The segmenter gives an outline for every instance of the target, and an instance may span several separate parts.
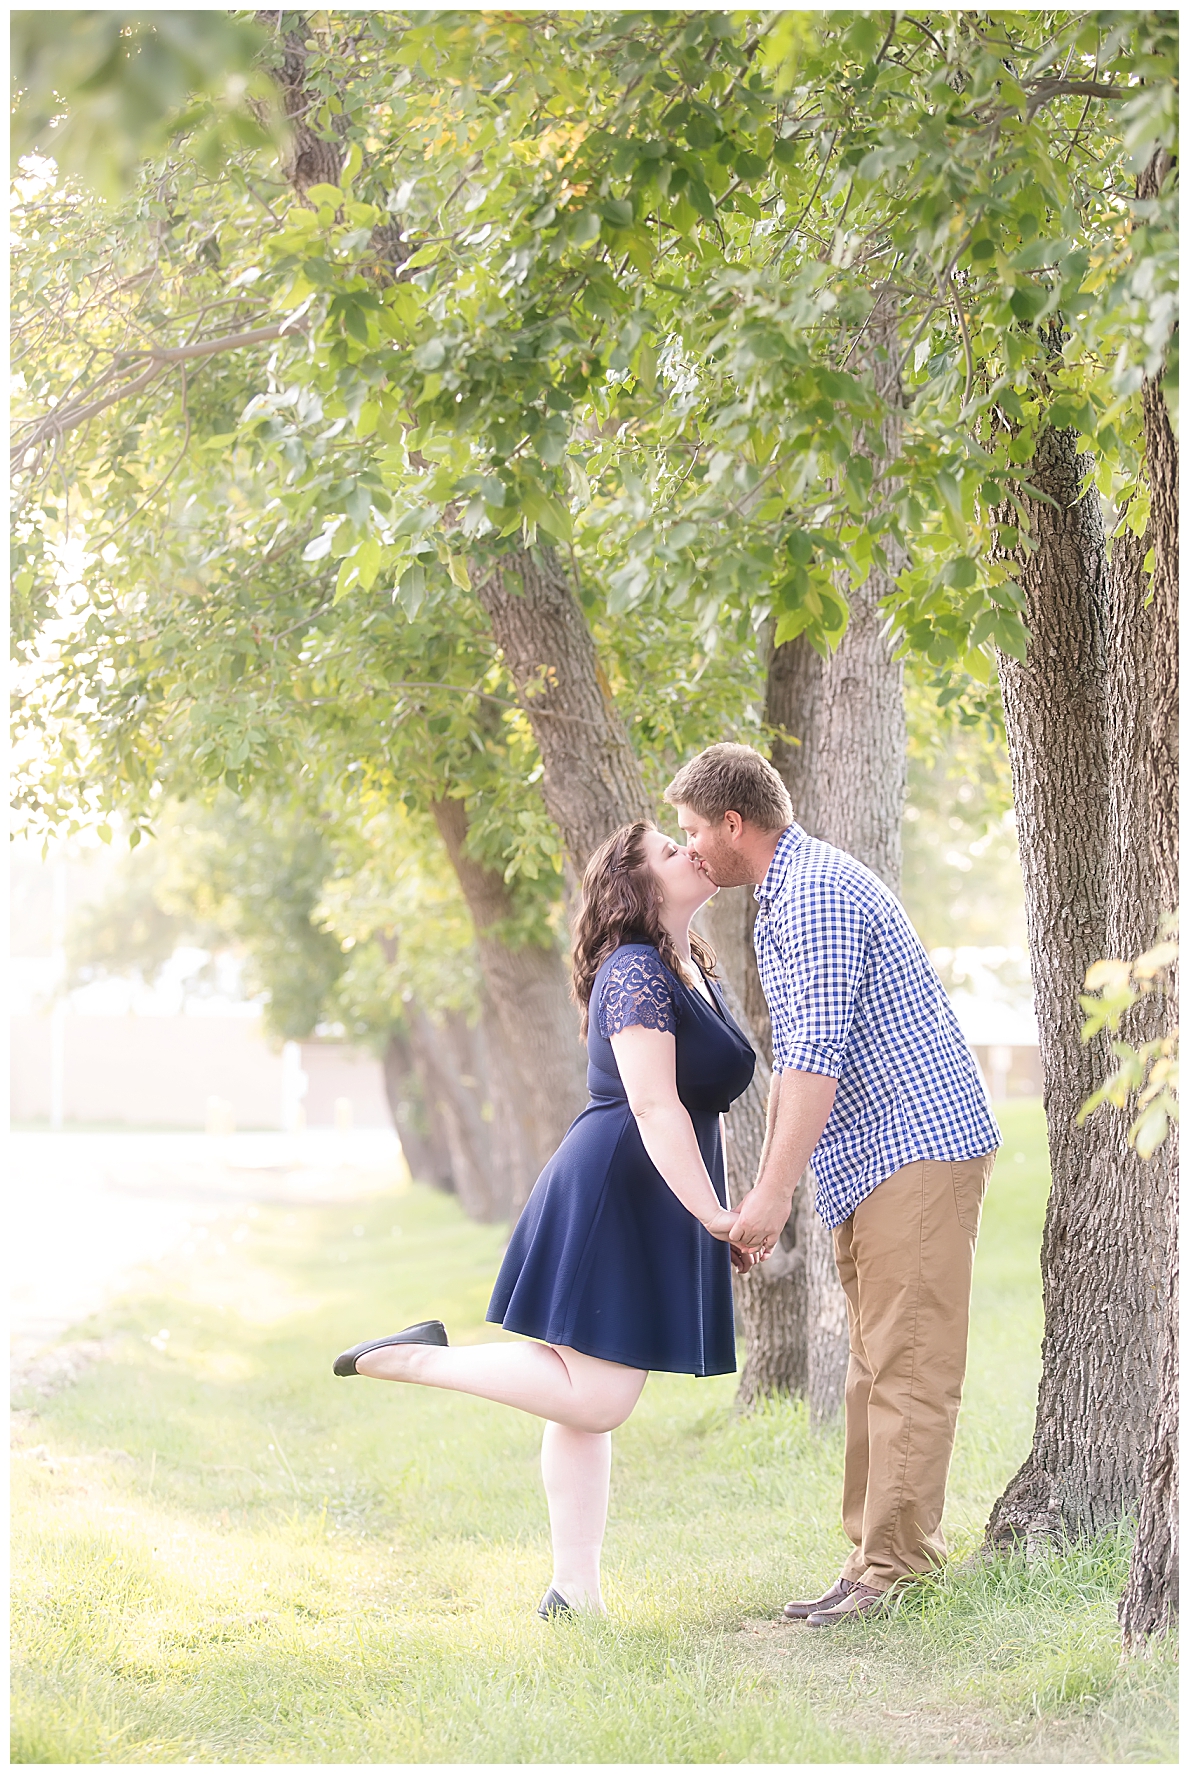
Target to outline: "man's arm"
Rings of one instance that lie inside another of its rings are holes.
[[[738,1217],[731,1233],[732,1242],[746,1248],[772,1250],[789,1217],[794,1190],[820,1138],[833,1107],[837,1086],[835,1077],[791,1070],[773,1073],[764,1148],[756,1184],[738,1206]]]

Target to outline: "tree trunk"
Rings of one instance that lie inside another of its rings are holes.
[[[1178,453],[1158,379],[1144,383],[1143,398],[1151,504],[1149,530],[1142,544],[1129,539],[1131,558],[1121,557],[1119,538],[1114,555],[1120,607],[1127,609],[1132,627],[1148,638],[1151,670],[1137,674],[1126,698],[1142,725],[1127,753],[1130,765],[1117,789],[1132,818],[1120,831],[1126,875],[1121,892],[1119,942],[1110,952],[1128,957],[1148,946],[1153,901],[1144,902],[1135,876],[1137,856],[1149,862],[1157,905],[1171,909],[1178,902],[1176,809],[1179,768],[1177,723]],[[1125,1650],[1139,1649],[1151,1635],[1167,1632],[1178,1614],[1178,1471],[1179,1387],[1178,1330],[1179,1295],[1177,1134],[1175,1128],[1150,1163],[1162,1167],[1167,1188],[1167,1239],[1169,1264],[1158,1402],[1139,1504],[1136,1541],[1119,1615]],[[1179,1020],[1174,987],[1164,1003],[1142,1003],[1143,1026],[1127,1030],[1132,1043],[1167,1033]],[[1143,545],[1150,544],[1154,557],[1150,607],[1144,609]],[[1155,195],[1155,165],[1140,181],[1140,197]],[[1129,909],[1133,923],[1122,924]]]
[[[510,550],[475,586],[527,711],[543,762],[543,791],[547,809],[558,826],[574,870],[580,878],[591,853],[623,823],[655,816],[634,752],[601,667],[584,613],[552,548]]]
[[[1137,1531],[1127,1584],[1118,1609],[1125,1652],[1140,1650],[1152,1636],[1169,1632],[1179,1611],[1178,1445],[1179,1417],[1179,1372],[1177,1328],[1179,1311],[1178,1210],[1179,1192],[1177,1171],[1174,1164],[1169,1201],[1170,1274],[1167,1295],[1167,1326],[1161,1368],[1159,1401],[1139,1505]]]
[[[492,1170],[492,1219],[509,1221],[509,1230],[518,1217],[541,1167],[536,1146],[531,1143],[534,1131],[531,1116],[525,1113],[524,1081],[494,1005],[491,986],[485,981],[480,1022],[483,1103],[480,1112],[485,1124],[484,1163]]]
[[[435,819],[473,918],[481,967],[494,1018],[504,1085],[498,1094],[521,1128],[518,1145],[524,1157],[509,1206],[515,1219],[539,1172],[586,1101],[584,1056],[565,965],[559,951],[525,940],[513,946],[499,931],[513,922],[517,909],[501,874],[476,862],[466,851],[467,820],[462,801],[444,798],[432,804]]]
[[[346,118],[340,107],[335,119],[335,136],[319,136],[307,120],[318,108],[320,96],[307,86],[307,27],[303,15],[258,9],[255,15],[257,23],[274,31],[277,47],[271,59],[270,72],[279,90],[289,134],[284,172],[304,200],[306,191],[315,184],[337,185],[343,166],[342,132],[346,129]]]
[[[508,1216],[516,1184],[509,1162],[516,1150],[492,1137],[496,1115],[491,1084],[492,1068],[483,1018],[472,1026],[461,1012],[451,1013],[438,1024],[416,1005],[408,1008],[411,1043],[425,1102],[436,1121],[449,1156],[450,1174],[461,1206],[471,1219],[491,1222]]]
[[[802,636],[774,649],[768,671],[766,721],[801,740],[797,746],[778,739],[771,760],[787,784],[798,821],[811,834],[854,855],[898,894],[901,874],[901,833],[906,785],[906,732],[901,665],[892,659],[878,603],[890,588],[887,574],[875,567],[866,584],[851,596],[851,616],[838,650],[824,661]],[[807,1387],[811,1421],[822,1426],[836,1419],[842,1411],[848,1344],[845,1299],[837,1275],[831,1235],[814,1211],[805,1216]],[[808,1195],[813,1183],[808,1173],[800,1188]]]
[[[773,650],[768,677],[765,720],[801,740],[798,746],[777,740],[771,759],[788,786],[797,820],[812,835],[849,852],[898,892],[901,867],[901,828],[906,782],[906,735],[901,666],[892,659],[877,604],[888,588],[883,574],[877,571],[853,597],[850,620],[838,650],[824,661],[802,636]],[[833,1255],[832,1236],[814,1211],[805,1217],[806,1372],[811,1421],[824,1426],[841,1414],[848,1349],[846,1309]],[[807,1174],[800,1187],[809,1195],[813,1179]]]
[[[390,1034],[383,1057],[383,1075],[387,1104],[412,1179],[445,1190],[454,1190],[448,1146],[440,1119],[425,1098],[409,1034],[399,1028]]]
[[[799,1189],[794,1196],[793,1210],[771,1257],[734,1281],[735,1305],[745,1338],[746,1358],[735,1401],[736,1409],[746,1411],[763,1397],[783,1393],[803,1395],[807,1387],[806,1288],[807,1191]],[[759,979],[752,939],[756,905],[751,887],[721,889],[699,916],[700,926],[714,947],[726,977],[726,994],[733,1014],[751,1033],[758,1057],[754,1087],[734,1107],[727,1121],[726,1154],[731,1201],[736,1205],[754,1182],[764,1138],[765,1108],[771,1080],[771,1027]],[[742,980],[744,989],[739,994],[733,982]]]
[[[1030,637],[1026,663],[1001,656],[1000,675],[1012,768],[1045,1090],[1052,1182],[1041,1252],[1045,1323],[1035,1434],[1031,1453],[993,1509],[986,1534],[991,1545],[1033,1544],[1093,1534],[1124,1519],[1138,1500],[1157,1397],[1165,1285],[1165,1188],[1158,1171],[1128,1150],[1119,1118],[1098,1114],[1078,1129],[1076,1112],[1103,1078],[1109,1055],[1104,1037],[1084,1046],[1078,997],[1088,967],[1140,920],[1155,924],[1159,911],[1149,838],[1144,836],[1144,726],[1163,703],[1163,690],[1151,677],[1156,626],[1139,604],[1124,545],[1110,573],[1097,494],[1081,495],[1088,462],[1075,452],[1073,432],[1049,432],[1039,441],[1029,480],[1055,504],[1024,498],[1036,551],[1018,556]]]
[[[580,876],[592,851],[620,825],[638,819],[652,819],[655,813],[627,733],[600,666],[588,624],[566,576],[552,549],[510,551],[495,570],[476,576],[476,590],[527,710],[542,759],[544,797],[548,812],[557,825],[574,871]],[[727,1163],[736,1197],[754,1182],[762,1149],[769,1071],[761,1056],[755,1081],[727,1118]],[[749,1354],[739,1393],[741,1403],[790,1383],[779,1377],[786,1339],[774,1330],[756,1367],[751,1353],[760,1341],[748,1290],[736,1293]],[[754,1043],[741,996],[731,989],[732,1010]],[[758,1389],[752,1379],[761,1369],[766,1378]]]

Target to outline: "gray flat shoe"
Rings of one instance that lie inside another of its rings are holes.
[[[356,1361],[363,1355],[377,1349],[399,1344],[430,1344],[440,1346],[449,1346],[445,1327],[441,1321],[432,1320],[417,1323],[393,1335],[359,1344],[342,1353],[335,1359],[333,1369],[335,1376],[346,1377],[357,1375]]]
[[[548,1619],[559,1614],[572,1611],[571,1605],[556,1589],[550,1587],[535,1611],[541,1619]]]

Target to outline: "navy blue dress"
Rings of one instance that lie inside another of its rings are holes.
[[[676,1198],[647,1155],[623,1088],[609,1037],[635,1024],[675,1034],[677,1094],[690,1115],[704,1161],[721,1203],[728,1205],[718,1115],[746,1090],[754,1071],[755,1053],[727,1011],[717,982],[708,981],[717,1009],[667,968],[652,944],[627,943],[600,967],[590,995],[588,1101],[541,1174],[511,1237],[486,1317],[515,1332],[635,1368],[700,1375],[733,1372],[736,1368],[729,1246],[713,1238]]]

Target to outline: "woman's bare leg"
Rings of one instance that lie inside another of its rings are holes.
[[[605,1612],[600,1587],[600,1557],[607,1516],[611,1462],[611,1432],[593,1433],[547,1421],[542,1442],[541,1467],[548,1502],[554,1563],[551,1586],[572,1605],[600,1613]]]
[[[529,1342],[444,1346],[414,1344],[390,1345],[358,1358],[356,1369],[362,1375],[459,1391],[509,1405],[574,1430],[598,1436],[618,1427],[634,1409],[647,1375],[645,1371],[591,1357],[565,1347]]]
[[[611,1457],[611,1430],[619,1426],[636,1406],[647,1372],[590,1357],[565,1347],[528,1342],[444,1347],[433,1345],[390,1345],[357,1359],[359,1374],[458,1391],[503,1403],[547,1419],[542,1448],[542,1471],[549,1509],[554,1559],[552,1585],[572,1606],[604,1612],[600,1586],[600,1558],[607,1513]]]

